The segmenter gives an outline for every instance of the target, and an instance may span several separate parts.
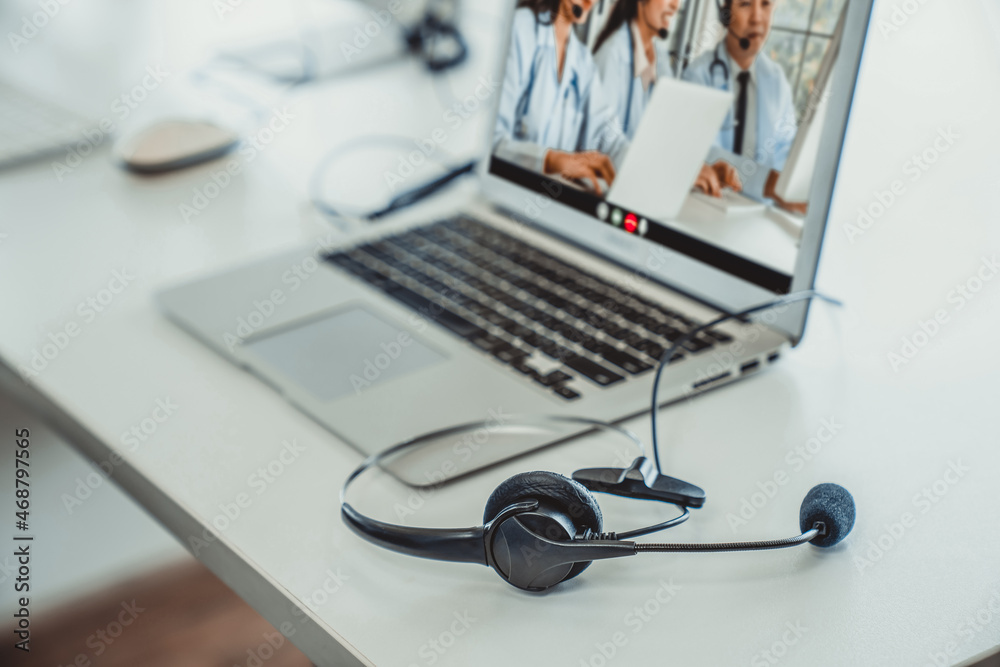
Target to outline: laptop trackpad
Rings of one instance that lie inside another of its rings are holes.
[[[394,327],[362,306],[358,306],[248,341],[244,347],[280,373],[320,400],[329,401],[370,388],[445,360],[444,355],[424,345],[407,332]]]

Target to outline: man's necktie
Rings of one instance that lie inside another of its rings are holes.
[[[743,145],[747,111],[747,107],[748,87],[750,75],[749,71],[742,71],[737,75],[738,89],[738,95],[736,105],[736,112],[734,142],[733,152],[739,155],[743,155]]]

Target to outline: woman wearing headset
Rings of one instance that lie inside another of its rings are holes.
[[[595,58],[604,88],[629,140],[633,138],[652,93],[659,71],[654,38],[666,39],[673,16],[677,13],[681,0],[617,0],[594,46]],[[713,165],[704,165],[695,186],[713,196],[721,196],[721,187],[730,187],[735,190],[741,189],[736,169],[721,159]],[[663,70],[670,72],[664,65]]]
[[[610,186],[615,176],[615,164],[619,164],[628,148],[628,141],[604,93],[592,55],[574,33],[572,27],[586,20],[595,0],[519,0],[514,17],[511,42],[501,94],[493,145],[494,155],[526,168],[591,183],[597,194],[602,195],[601,180]]]

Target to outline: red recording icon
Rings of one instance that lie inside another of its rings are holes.
[[[635,233],[639,226],[639,222],[637,217],[634,213],[630,213],[626,215],[624,222],[624,227],[627,232],[631,233]]]

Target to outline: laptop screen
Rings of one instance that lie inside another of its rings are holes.
[[[780,294],[790,290],[810,201],[824,119],[843,30],[845,0],[807,0],[808,11],[787,0],[719,0],[586,2],[581,0],[520,0],[514,13],[489,166],[489,173],[555,200],[617,230],[666,247],[767,290]]]

